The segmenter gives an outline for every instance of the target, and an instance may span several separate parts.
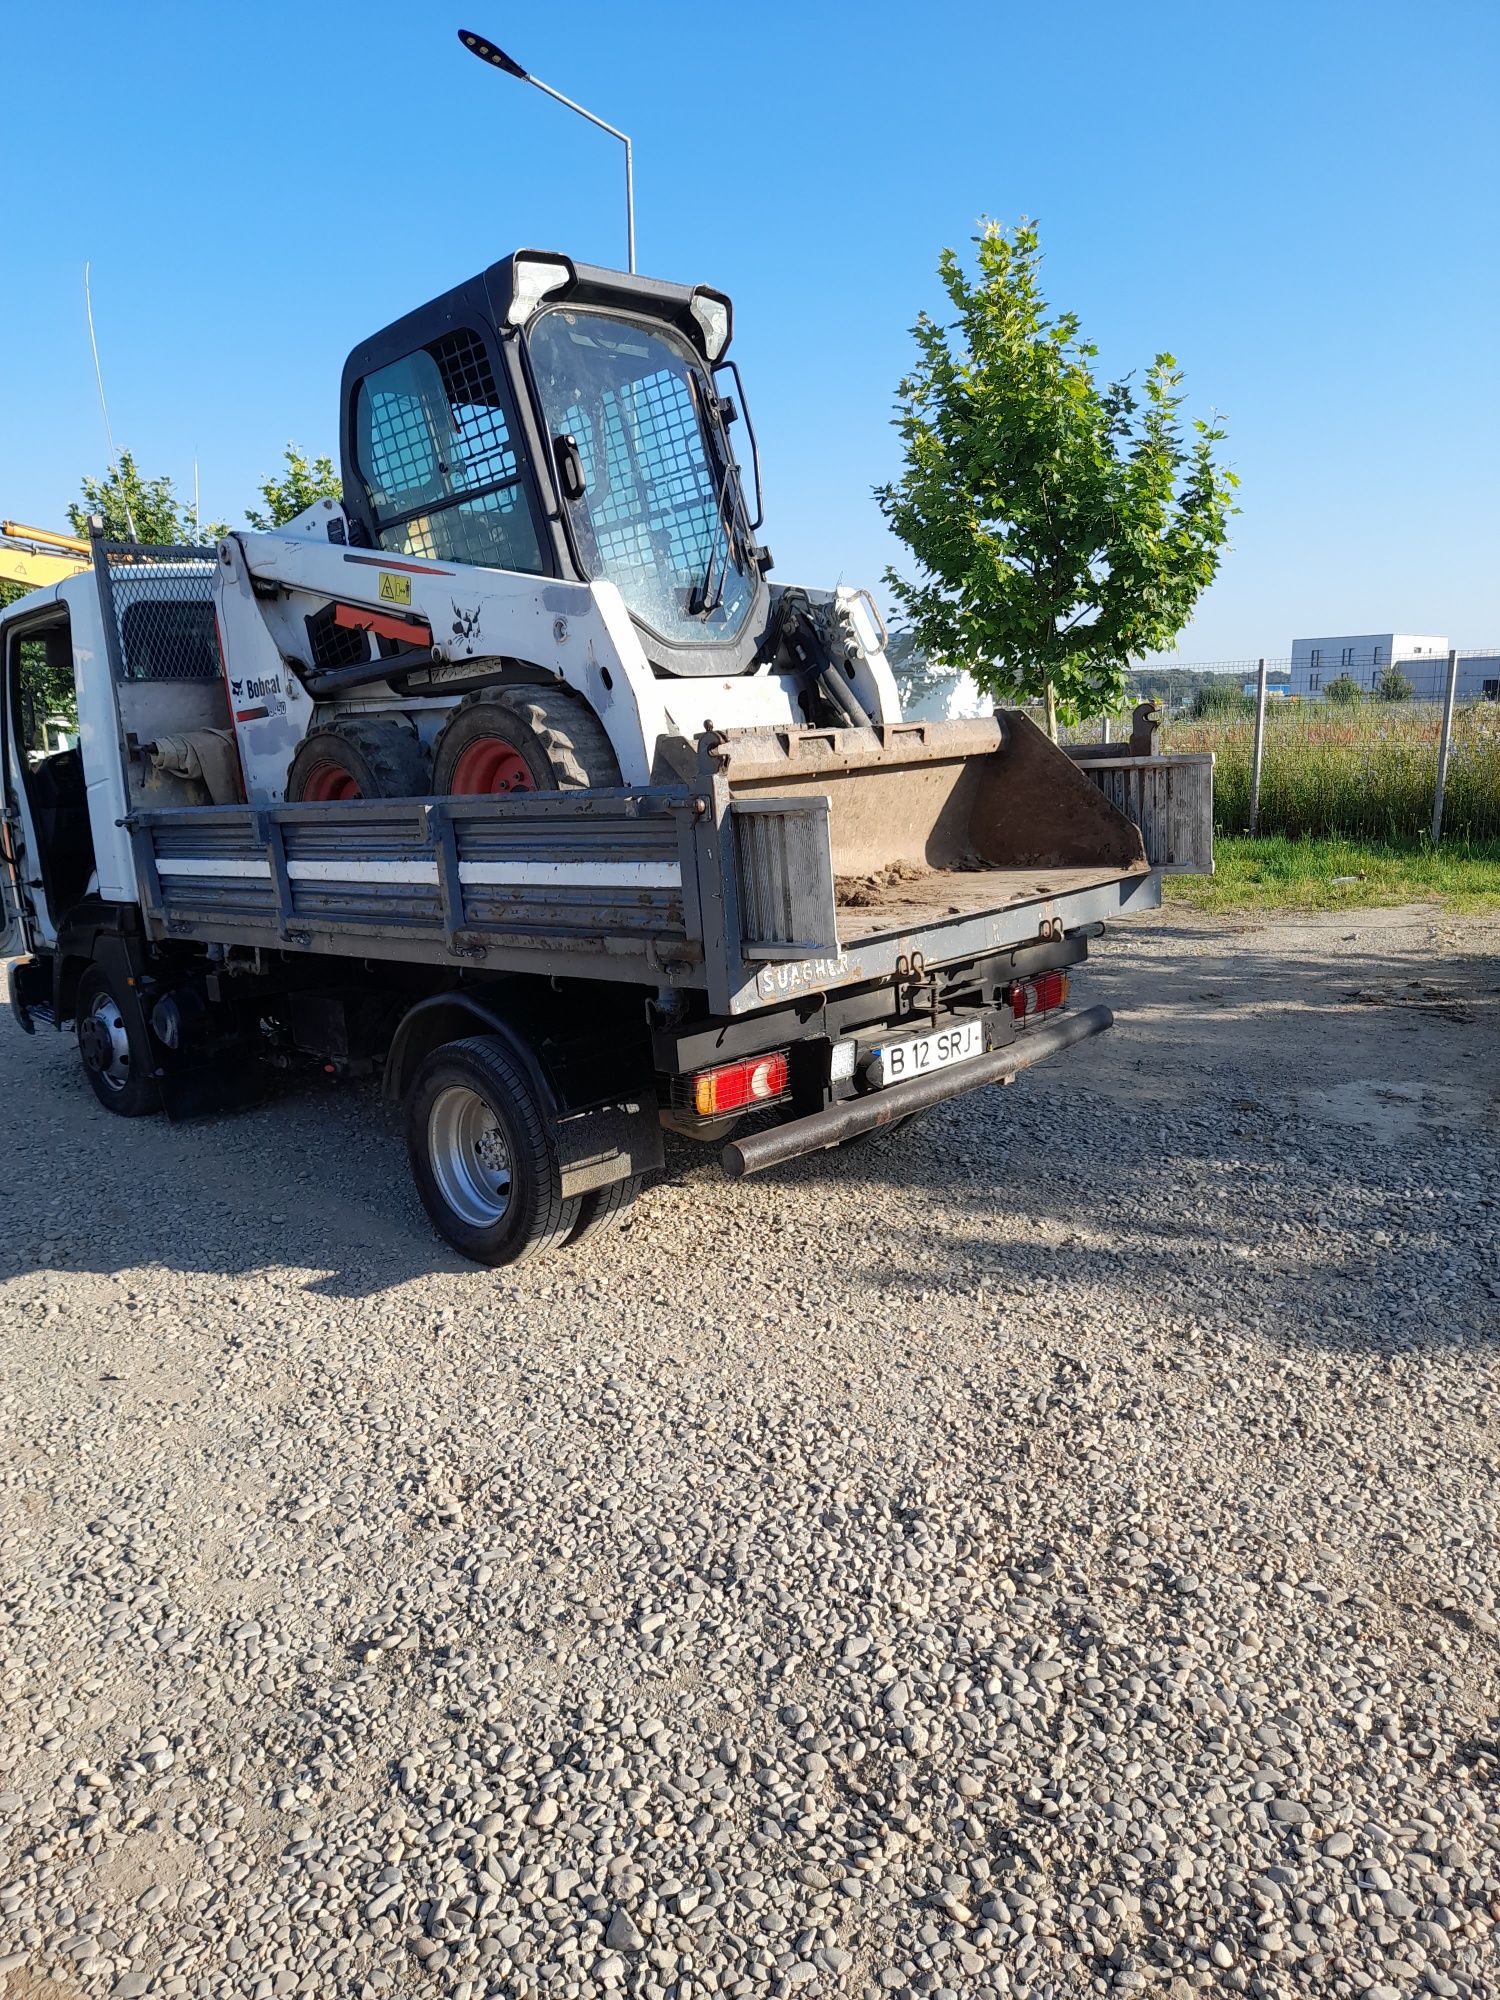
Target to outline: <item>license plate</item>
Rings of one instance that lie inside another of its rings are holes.
[[[974,1019],[921,1036],[885,1044],[875,1050],[868,1078],[877,1088],[907,1082],[983,1054],[985,1047],[983,1021]]]

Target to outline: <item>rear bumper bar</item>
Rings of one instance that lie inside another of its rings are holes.
[[[830,1148],[849,1138],[874,1129],[986,1085],[1001,1082],[1113,1026],[1111,1009],[1099,1005],[1040,1028],[1027,1028],[1005,1049],[925,1078],[833,1105],[822,1111],[725,1144],[719,1156],[726,1175],[738,1179],[813,1151]]]

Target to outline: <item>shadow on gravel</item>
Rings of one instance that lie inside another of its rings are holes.
[[[1281,1344],[1351,1352],[1453,1351],[1500,1342],[1500,1270],[1484,1228],[1472,1229],[1471,1183],[1446,1176],[1453,1162],[1443,1134],[1432,1134],[1427,1163],[1443,1180],[1430,1187],[1416,1161],[1420,1199],[1412,1193],[1413,1155],[1402,1147],[1378,1145],[1332,1169],[1349,1180],[1347,1194],[1329,1174],[1330,1154],[1301,1158],[1292,1127],[1269,1126],[1232,1150],[1182,1147],[1170,1156],[1173,1177],[1208,1193],[1213,1213],[1186,1214],[1161,1179],[1162,1158],[1139,1123],[1113,1126],[1108,1149],[1050,1171],[1045,1129],[983,1130],[961,1112],[948,1112],[853,1155],[780,1169],[801,1179],[852,1176],[870,1186],[867,1210],[882,1216],[880,1261],[864,1282],[884,1295],[986,1294],[987,1303],[1054,1300],[1064,1287],[1084,1287],[1122,1304],[1210,1322],[1230,1317]],[[949,1209],[939,1239],[919,1224],[927,1198]],[[954,1227],[953,1209],[966,1211],[967,1224]]]
[[[8,1022],[0,1024],[0,1086],[10,1132],[37,1134],[23,1171],[10,1176],[0,1277],[47,1270],[117,1273],[152,1267],[229,1276],[284,1269],[309,1293],[333,1299],[360,1299],[440,1271],[484,1276],[451,1252],[431,1230],[411,1185],[398,1113],[375,1087],[281,1083],[248,1107],[172,1123],[163,1117],[120,1120],[99,1107],[76,1064],[70,1037],[28,1046]]]
[[[1402,1207],[1413,1166],[1446,1186],[1450,1116],[1476,1146],[1500,1102],[1500,969],[1493,958],[1452,954],[1426,963],[1376,949],[1335,957],[1310,950],[1291,965],[1222,926],[1172,925],[1167,940],[1203,939],[1217,949],[1185,959],[1123,949],[1093,961],[1077,983],[1080,1000],[1107,999],[1121,1010],[1117,1029],[1009,1089],[954,1101],[900,1132],[793,1163],[736,1188],[720,1182],[715,1150],[669,1141],[666,1181],[716,1183],[725,1228],[751,1228],[765,1195],[805,1212],[810,1231],[819,1228],[818,1187],[870,1190],[861,1205],[880,1223],[857,1260],[882,1287],[1078,1281],[1185,1300],[1198,1313],[1221,1303],[1226,1284],[1281,1314],[1288,1337],[1354,1339],[1376,1296],[1428,1298],[1418,1337],[1439,1346],[1493,1333],[1492,1301],[1472,1282],[1484,1235],[1455,1193],[1418,1211]],[[115,1273],[150,1267],[220,1275],[265,1274],[328,1300],[359,1300],[443,1272],[512,1294],[587,1275],[566,1253],[511,1277],[465,1265],[431,1231],[410,1181],[398,1112],[371,1086],[283,1085],[249,1108],[179,1122],[113,1119],[94,1102],[67,1037],[26,1039],[7,1020],[0,1023],[0,1094],[15,1155],[36,1135],[9,1187],[0,1276],[55,1269]],[[1339,1090],[1394,1097],[1412,1133],[1398,1146],[1351,1136]],[[1331,1190],[1354,1174],[1359,1200],[1323,1226]],[[625,1239],[616,1255],[649,1258],[657,1282],[660,1240],[638,1251]],[[922,1211],[942,1216],[937,1268]],[[1394,1234],[1400,1249],[1382,1252],[1375,1231]],[[1350,1216],[1369,1239],[1349,1246]],[[1399,1097],[1405,1077],[1418,1079],[1415,1098]]]

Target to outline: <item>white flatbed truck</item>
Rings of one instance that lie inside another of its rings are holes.
[[[434,1226],[466,1256],[503,1265],[577,1239],[617,1217],[662,1156],[663,1126],[716,1143],[732,1176],[839,1143],[1021,1070],[1110,1025],[1107,1009],[1067,1010],[1068,975],[1105,921],[1158,904],[1161,866],[1211,868],[1208,760],[1118,759],[1080,765],[1016,710],[977,723],[903,723],[874,607],[864,592],[778,589],[728,434],[745,413],[723,390],[732,317],[723,295],[519,252],[353,350],[341,394],[344,503],[322,502],[276,535],[232,534],[216,547],[159,549],[93,539],[93,570],[31,594],[0,614],[1,914],[14,1013],[23,1029],[72,1030],[98,1102],[123,1116],[233,1101],[264,1063],[382,1079],[404,1103],[412,1171]]]

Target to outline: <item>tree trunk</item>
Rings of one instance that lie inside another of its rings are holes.
[[[1057,743],[1058,737],[1057,712],[1055,690],[1049,677],[1044,684],[1045,714],[1047,734],[1052,742]]]

